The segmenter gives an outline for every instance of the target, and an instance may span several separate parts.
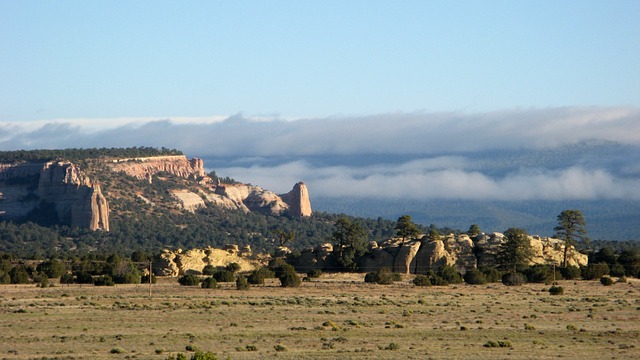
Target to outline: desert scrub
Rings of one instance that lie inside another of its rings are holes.
[[[219,286],[218,285],[216,279],[212,277],[207,277],[202,281],[201,286],[202,288],[215,289]]]
[[[564,288],[561,286],[557,286],[553,285],[555,286],[550,287],[548,291],[549,291],[550,295],[563,295],[564,293]]]
[[[469,284],[482,285],[487,283],[487,279],[482,271],[476,269],[472,269],[472,270],[467,271],[464,276],[464,279],[465,283]]]
[[[239,275],[236,280],[236,289],[239,290],[248,290],[250,289],[250,285],[247,280],[247,278],[243,275]]]
[[[381,268],[374,272],[370,272],[365,275],[364,282],[369,283],[373,283],[385,285],[390,285],[393,281],[393,276],[389,269],[385,268]]]
[[[115,347],[117,348],[112,348],[110,351],[111,354],[123,354],[127,351],[126,350],[120,347]]]
[[[482,346],[486,347],[490,347],[492,348],[496,347],[503,348],[508,348],[512,347],[512,346],[511,342],[507,341],[497,341],[489,340]]]
[[[519,286],[525,283],[526,279],[524,275],[520,273],[515,272],[511,272],[511,273],[504,274],[502,278],[502,283],[507,286]]]
[[[178,279],[178,283],[183,286],[196,286],[200,284],[200,279],[197,275],[189,274],[188,274],[183,276]]]
[[[600,278],[600,280],[601,284],[605,286],[609,286],[613,285],[614,282],[612,278],[607,276],[604,276]]]
[[[284,346],[280,344],[278,344],[274,346],[274,349],[276,352],[280,352],[287,351],[287,348]]]

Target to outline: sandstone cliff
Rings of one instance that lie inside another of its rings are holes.
[[[310,202],[308,190],[304,182],[298,182],[289,193],[282,195],[281,196],[284,202],[286,202],[289,206],[289,214],[294,217],[307,217],[312,215],[311,203]]]
[[[495,256],[500,245],[506,240],[503,234],[497,233],[479,236],[475,242],[465,234],[457,235],[451,234],[436,240],[432,240],[425,237],[418,239],[404,242],[400,239],[391,239],[380,244],[370,244],[370,254],[360,260],[360,269],[365,272],[374,271],[381,268],[387,268],[395,272],[406,274],[423,274],[431,270],[437,271],[441,267],[445,265],[454,266],[459,272],[463,273],[468,269],[486,266],[491,266],[495,264]],[[536,236],[529,236],[529,240],[534,253],[531,264],[561,264],[563,255],[563,245],[561,240]],[[578,252],[572,247],[567,260],[568,265],[577,266],[587,265],[588,259],[587,255]],[[310,265],[320,266],[324,262],[316,260],[319,257],[303,253],[304,258],[310,261]]]
[[[117,159],[111,160],[105,163],[114,171],[123,172],[139,179],[146,179],[151,183],[153,175],[163,172],[187,179],[211,181],[207,178],[202,159],[197,158],[189,159],[183,155],[173,155],[171,156],[163,156]]]
[[[109,205],[99,186],[86,177],[73,163],[61,161],[54,161],[45,163],[9,164],[0,164],[0,206],[2,218],[9,220],[17,220],[22,218],[37,209],[52,207],[53,213],[49,215],[57,222],[71,226],[78,226],[96,230],[109,230]]]
[[[206,265],[211,265],[217,267],[224,267],[232,263],[237,263],[240,267],[240,271],[244,272],[253,270],[265,265],[268,263],[268,257],[253,254],[250,248],[246,247],[241,250],[235,245],[231,245],[224,249],[217,249],[210,247],[203,249],[193,249],[185,251],[179,249],[174,251],[168,250],[164,250],[153,262],[153,268],[156,275],[173,277],[188,274],[201,274]]]

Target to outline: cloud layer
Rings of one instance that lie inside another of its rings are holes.
[[[555,159],[543,159],[533,164],[505,164],[503,173],[493,174],[477,164],[478,160],[492,161],[491,153],[512,152],[532,152],[595,140],[640,147],[640,109],[567,107],[544,109],[524,109],[478,114],[452,113],[404,113],[291,120],[255,118],[238,115],[227,117],[154,119],[146,118],[83,120],[79,119],[5,123],[0,124],[0,150],[49,148],[155,146],[181,149],[189,156],[214,158],[217,173],[281,192],[288,191],[293,183],[303,179],[316,196],[351,196],[379,198],[443,198],[508,200],[625,198],[640,199],[640,182],[636,159],[624,159],[619,171],[598,163],[601,159],[564,162],[561,167],[548,165]],[[497,158],[494,162],[505,163],[505,159]]]

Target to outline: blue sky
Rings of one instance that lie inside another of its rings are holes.
[[[299,118],[423,111],[429,112],[458,111],[474,113],[505,109],[574,106],[640,106],[640,1],[207,1],[2,1],[0,10],[0,123],[54,119],[206,117],[242,113],[248,116]]]

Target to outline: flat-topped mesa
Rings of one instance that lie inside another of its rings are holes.
[[[312,215],[312,210],[308,190],[304,182],[301,181],[294,185],[293,189],[289,193],[281,195],[282,200],[289,205],[288,215],[295,217],[308,217]]]
[[[162,156],[116,159],[107,162],[113,171],[122,172],[139,179],[146,179],[151,183],[153,175],[161,172],[165,172],[182,178],[210,182],[211,178],[208,178],[204,169],[203,160],[198,158],[187,159],[185,155],[173,155],[171,156]]]

